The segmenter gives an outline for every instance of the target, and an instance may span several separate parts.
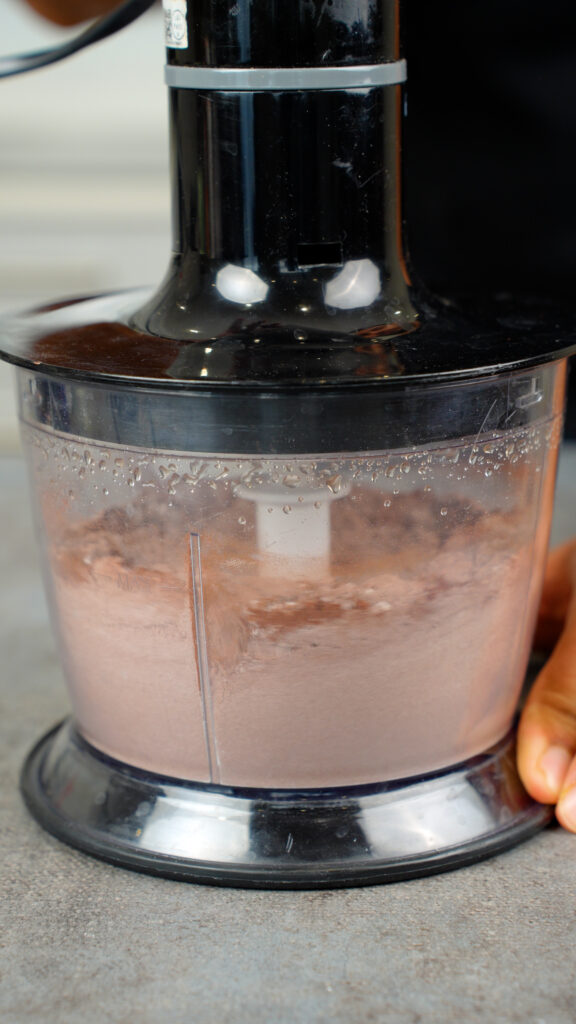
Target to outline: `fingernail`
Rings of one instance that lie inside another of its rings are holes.
[[[566,793],[559,802],[557,809],[558,816],[562,824],[571,831],[576,831],[576,786],[572,786]]]
[[[556,799],[559,793],[572,759],[570,752],[564,747],[552,744],[540,758],[539,767],[540,771],[544,777],[550,792],[551,799]]]

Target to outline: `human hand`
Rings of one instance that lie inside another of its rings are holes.
[[[576,537],[550,553],[549,557],[535,638],[535,648],[553,651],[532,688],[521,716],[518,734],[518,767],[523,783],[532,797],[544,803],[555,803],[557,820],[568,830],[576,832]]]
[[[112,10],[119,5],[120,0],[28,0],[29,5],[45,18],[60,25],[69,26],[88,20],[96,18]]]

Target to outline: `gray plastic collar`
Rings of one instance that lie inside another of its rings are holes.
[[[216,68],[167,65],[165,69],[165,81],[168,86],[174,88],[231,92],[242,91],[279,91],[338,90],[358,89],[401,84],[407,77],[406,60],[370,65],[274,68]]]

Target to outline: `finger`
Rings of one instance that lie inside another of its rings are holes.
[[[572,607],[563,633],[551,657],[539,676],[528,698],[521,717],[518,734],[518,766],[520,775],[527,790],[536,799],[545,803],[556,803],[568,782],[569,773],[576,750],[576,618]]]
[[[29,5],[40,14],[47,19],[63,26],[71,26],[86,20],[93,19],[112,10],[119,5],[120,0],[28,0]]]
[[[560,824],[569,831],[576,832],[576,758],[574,758],[565,777],[556,809],[556,815]]]
[[[576,575],[576,537],[552,551],[548,558],[540,603],[534,643],[535,648],[539,650],[551,650],[560,637],[575,587]]]

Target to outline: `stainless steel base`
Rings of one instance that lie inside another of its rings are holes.
[[[550,820],[552,809],[535,803],[527,796],[516,773],[513,734],[483,755],[435,774],[369,786],[320,790],[244,790],[197,784],[152,775],[102,755],[81,738],[69,720],[49,732],[31,752],[23,768],[21,786],[28,808],[45,829],[71,845],[117,865],[177,879],[221,885],[280,889],[344,887],[394,881],[458,867],[500,852],[533,834]]]

